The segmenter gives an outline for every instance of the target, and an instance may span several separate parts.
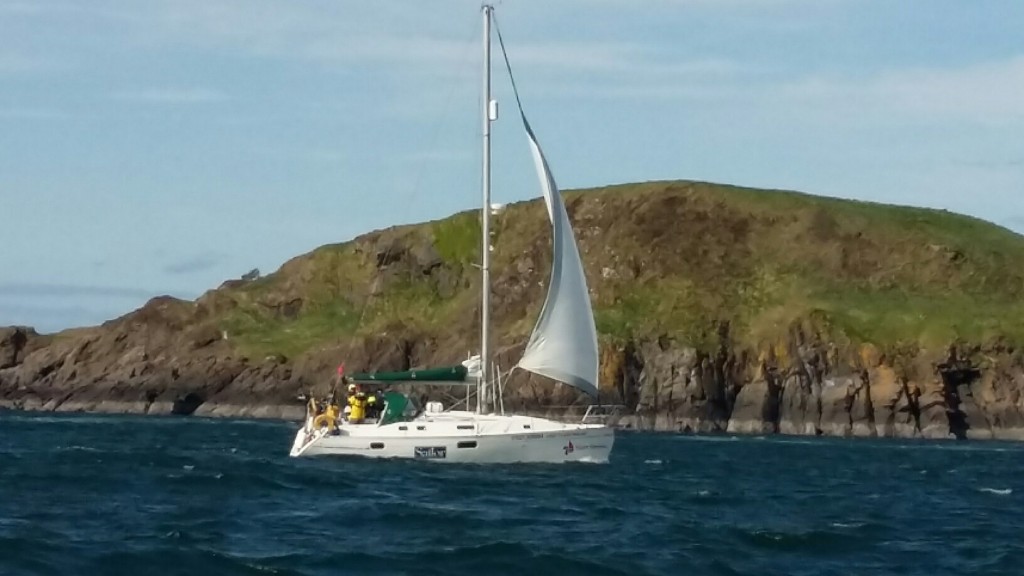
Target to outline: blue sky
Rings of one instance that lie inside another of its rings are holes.
[[[0,1],[0,324],[30,324],[47,331],[101,322],[135,308],[157,293],[192,298],[257,266],[266,274],[294,255],[391,224],[433,219],[479,205],[479,2],[194,0]],[[1024,233],[1024,3],[1005,0],[558,0],[503,0],[497,12],[529,115],[562,189],[657,179],[697,179],[967,212]],[[503,203],[537,196],[538,191],[505,76],[496,72],[495,86],[504,116],[495,125],[494,199]]]

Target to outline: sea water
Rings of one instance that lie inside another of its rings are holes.
[[[620,432],[609,465],[451,465],[435,462],[286,457],[296,425],[282,422],[140,417],[36,415],[0,412],[0,575],[295,574],[682,574],[689,575],[1024,574],[1024,446],[1006,443],[656,435]]]

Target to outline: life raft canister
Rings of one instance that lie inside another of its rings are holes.
[[[313,420],[313,428],[317,429],[325,427],[334,427],[336,420],[332,415],[326,413],[318,416]]]
[[[318,429],[324,427],[334,428],[338,418],[338,409],[336,405],[329,405],[324,413],[317,416],[313,421],[313,425],[314,429]]]

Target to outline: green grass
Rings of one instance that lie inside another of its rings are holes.
[[[652,182],[576,192],[567,197],[589,274],[598,329],[604,340],[615,342],[669,336],[704,350],[719,345],[721,326],[728,324],[732,342],[750,346],[786,340],[793,325],[809,321],[825,337],[856,344],[940,346],[953,341],[985,342],[995,338],[1024,344],[1024,237],[974,218],[945,212],[693,182]],[[478,297],[479,214],[475,210],[423,225],[392,229],[319,249],[291,261],[275,274],[223,293],[239,305],[220,320],[240,348],[253,355],[279,353],[292,357],[343,338],[377,333],[397,326],[421,336],[444,336],[476,317]],[[511,204],[494,223],[500,236],[493,260],[495,283],[495,333],[523,337],[532,326],[544,296],[550,262],[548,225],[540,202]],[[429,274],[403,261],[378,271],[376,253],[391,243],[431,243],[444,264]],[[300,313],[289,321],[267,310],[297,297],[304,303]],[[475,330],[464,330],[465,349],[476,339]]]
[[[708,348],[718,343],[718,328],[721,322],[730,319],[719,312],[725,309],[722,302],[735,296],[721,293],[709,293],[688,279],[674,279],[655,284],[639,285],[631,288],[623,287],[621,295],[610,305],[598,307],[595,312],[595,320],[599,333],[615,342],[619,342],[656,335],[664,335],[676,338],[698,348]]]
[[[293,320],[270,318],[251,309],[237,309],[228,314],[222,321],[221,325],[240,352],[253,359],[257,359],[280,353],[288,358],[294,358],[321,345],[343,341],[354,336],[360,313],[345,301],[339,301],[332,304],[322,305],[304,312]]]
[[[941,346],[959,340],[984,344],[1002,336],[1016,342],[1024,342],[1024,303],[978,299],[963,294],[929,295],[910,294],[896,290],[873,292],[847,291],[824,294],[820,305],[835,325],[857,341],[887,344],[914,342],[930,347]]]
[[[442,298],[429,284],[405,281],[400,281],[391,285],[386,292],[370,300],[367,306],[362,331],[370,333],[398,324],[408,330],[429,331],[437,327],[450,324],[455,315],[459,313],[463,298]]]
[[[464,212],[430,224],[434,246],[438,253],[445,262],[452,264],[475,262],[478,258],[481,238],[481,231],[480,216],[478,212]]]

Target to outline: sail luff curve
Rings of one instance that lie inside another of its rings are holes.
[[[598,347],[596,330],[583,267],[566,209],[542,151],[524,115],[524,123],[552,227],[553,250],[552,267],[547,296],[533,332],[518,366],[532,372],[573,386],[596,397],[598,380]]]

